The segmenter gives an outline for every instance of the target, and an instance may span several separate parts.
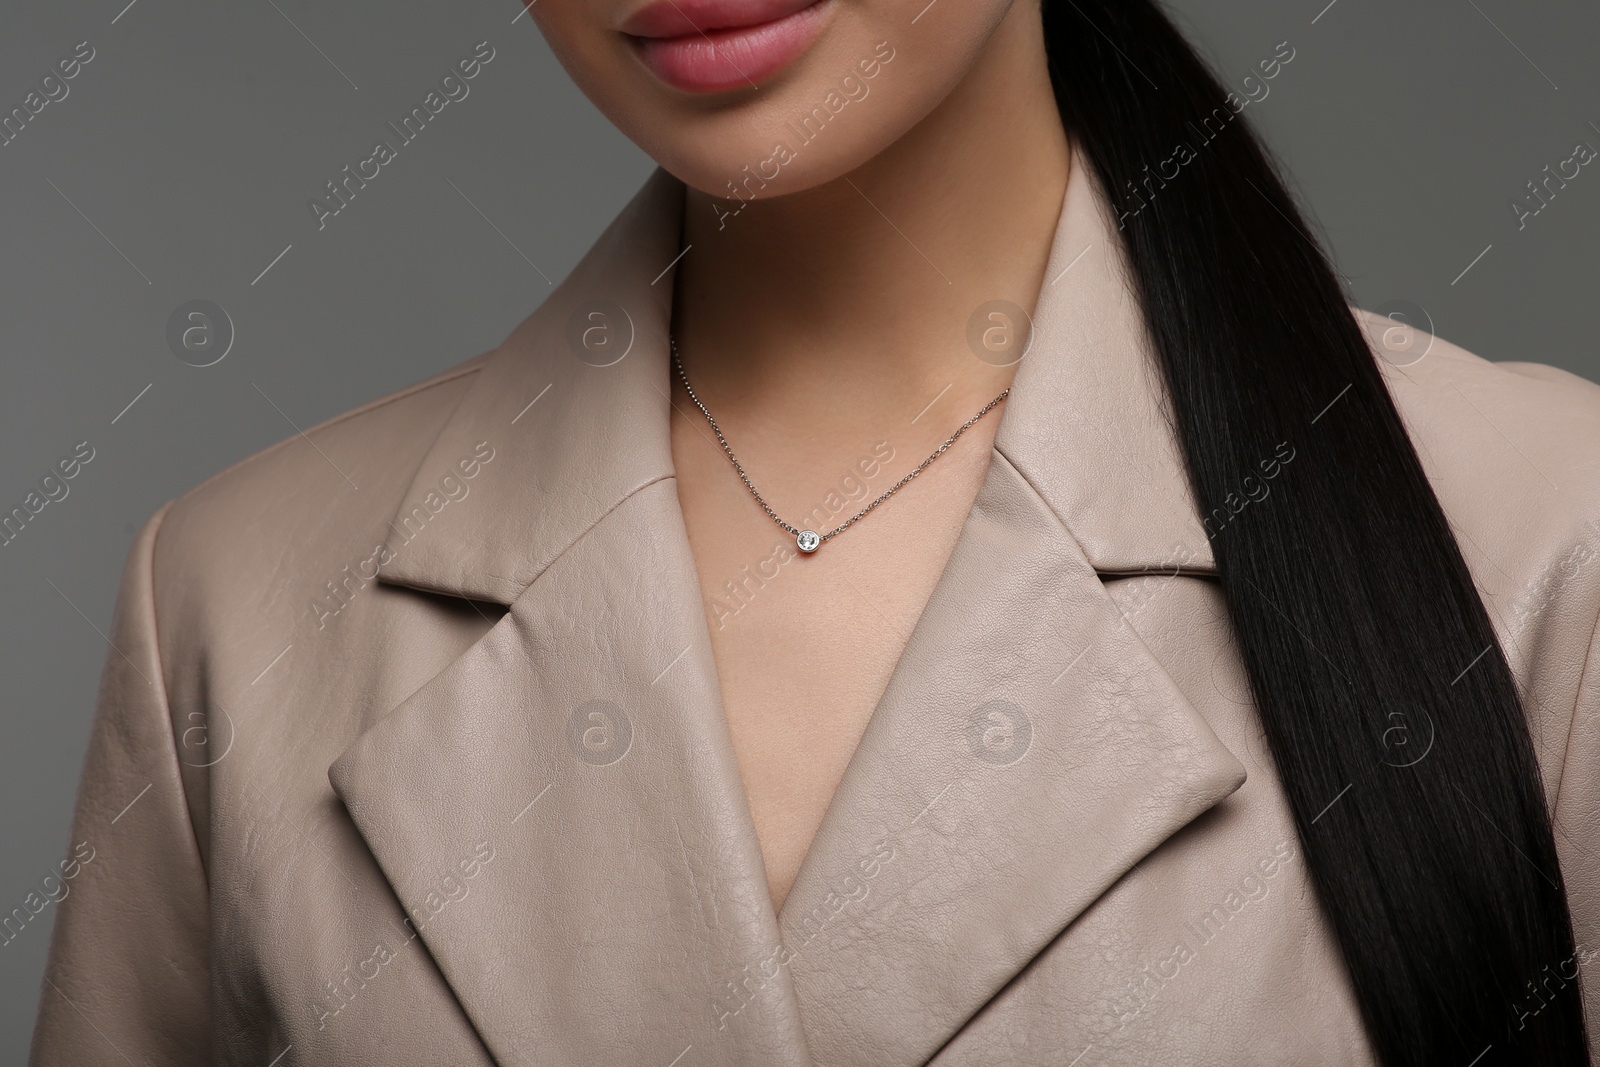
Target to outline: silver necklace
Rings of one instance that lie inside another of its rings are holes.
[[[709,410],[699,399],[690,383],[679,356],[675,337],[668,337],[674,366],[690,398],[706,419],[742,481],[759,505],[777,525],[795,537],[798,550],[807,554],[816,552],[822,543],[840,534],[901,489],[936,460],[970,427],[1008,396],[1010,388],[1003,391],[963,424],[924,461],[861,510],[831,531],[824,533],[798,528],[785,521],[769,506],[746,473]]]

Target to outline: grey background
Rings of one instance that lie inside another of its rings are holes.
[[[571,86],[516,1],[239,0],[101,1],[6,7],[0,15],[0,111],[8,111],[81,40],[97,55],[0,156],[0,255],[0,511],[11,509],[77,441],[91,442],[96,457],[0,556],[2,738],[0,745],[0,914],[18,904],[65,852],[69,820],[120,570],[135,527],[161,504],[223,467],[307,426],[492,347],[550,291],[653,166]],[[1508,201],[1583,140],[1600,149],[1600,6],[1578,0],[1291,0],[1182,0],[1173,7],[1232,86],[1287,40],[1297,55],[1246,113],[1275,146],[1364,308],[1407,299],[1425,308],[1440,335],[1491,359],[1543,361],[1600,380],[1593,242],[1600,233],[1600,166],[1588,167],[1520,232]],[[472,86],[320,233],[306,203],[482,40],[497,51]],[[23,1063],[48,942],[49,910],[0,951],[0,1062]],[[229,355],[202,369],[175,359],[164,336],[171,311],[196,297],[222,305],[238,333]]]

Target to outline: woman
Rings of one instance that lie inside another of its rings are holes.
[[[530,8],[564,66],[603,112],[662,165],[566,282],[496,350],[250,458],[161,509],[131,552],[72,839],[90,849],[59,909],[33,1062],[293,1064],[1573,1064],[1590,1062],[1582,972],[1600,935],[1597,508],[1600,389],[1548,366],[1493,364],[1390,321],[1354,312],[1240,113],[1248,99],[1215,81],[1152,3],[1081,0],[576,0]],[[1259,64],[1263,79],[1294,59],[1287,43]]]

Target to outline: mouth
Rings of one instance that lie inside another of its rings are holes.
[[[684,92],[706,93],[753,86],[784,68],[806,51],[819,35],[835,0],[654,0],[628,18],[620,27],[646,67],[665,83]]]

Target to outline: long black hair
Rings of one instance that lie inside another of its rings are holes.
[[[1320,903],[1337,937],[1371,1045],[1383,1064],[1589,1064],[1578,982],[1545,980],[1574,961],[1574,936],[1534,750],[1514,679],[1464,560],[1339,282],[1242,110],[1153,0],[1040,0],[1051,79],[1065,131],[1082,149],[1114,209],[1201,512],[1226,516],[1241,479],[1288,441],[1297,461],[1281,470],[1273,499],[1215,531],[1211,541],[1233,628]],[[1385,746],[1397,725],[1433,742],[1419,761]]]

